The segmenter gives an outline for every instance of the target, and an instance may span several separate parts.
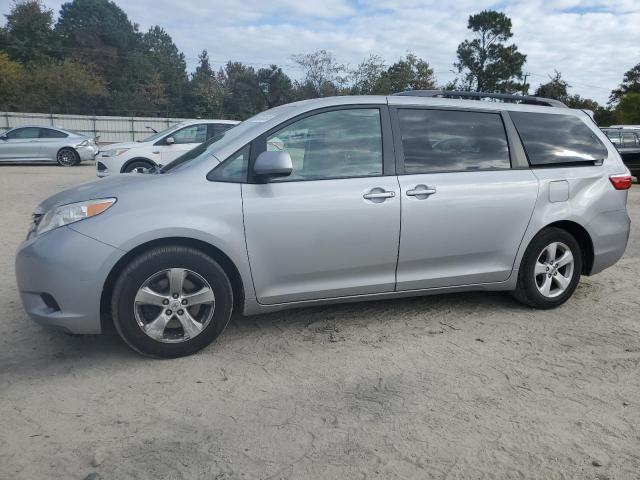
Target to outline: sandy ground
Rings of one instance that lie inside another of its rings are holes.
[[[554,311],[542,312],[522,307],[505,294],[461,294],[306,309],[258,317],[234,319],[220,340],[191,358],[166,361],[145,359],[129,351],[115,335],[75,337],[48,331],[32,323],[23,312],[16,289],[13,270],[14,252],[25,234],[32,208],[43,198],[67,186],[93,178],[93,166],[72,168],[24,166],[0,168],[0,322],[0,479],[127,479],[342,479],[449,478],[628,479],[640,477],[640,187],[635,186],[630,196],[630,212],[635,223],[627,255],[614,267],[594,277],[584,278],[570,303]]]

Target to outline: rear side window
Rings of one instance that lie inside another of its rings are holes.
[[[621,133],[622,143],[624,147],[636,147],[639,145],[638,138],[634,132],[623,132]]]
[[[59,131],[51,129],[45,128],[40,128],[40,138],[65,138],[68,136],[66,133]]]
[[[581,120],[573,115],[521,112],[509,112],[520,136],[531,166],[586,164],[601,163],[607,156],[607,149],[592,130]]]
[[[398,113],[404,156],[404,166],[405,174],[411,174],[502,169],[511,168],[507,139],[503,123],[499,114],[478,112],[418,109],[400,109]]]

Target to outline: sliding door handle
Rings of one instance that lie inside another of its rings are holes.
[[[423,197],[425,198],[436,193],[436,187],[430,187],[422,184],[417,186],[413,189],[406,191],[407,196],[418,197]]]

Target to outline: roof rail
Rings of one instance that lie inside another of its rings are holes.
[[[409,96],[454,98],[465,99],[475,99],[479,100],[485,98],[497,99],[509,103],[517,103],[555,107],[560,108],[569,108],[564,103],[554,99],[533,96],[495,93],[459,91],[436,90],[412,90],[392,94],[395,96]]]

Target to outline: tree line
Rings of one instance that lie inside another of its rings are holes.
[[[530,88],[523,70],[527,58],[510,39],[513,35],[511,20],[501,12],[485,10],[468,18],[469,38],[459,44],[453,66],[456,76],[452,82],[441,85],[427,61],[410,52],[390,65],[374,53],[353,67],[341,63],[332,52],[321,50],[291,55],[291,60],[300,74],[295,81],[276,64],[258,68],[236,61],[229,61],[222,68],[214,69],[207,51],[201,51],[195,70],[189,74],[185,57],[162,26],[153,26],[145,33],[111,0],[72,0],[63,4],[55,22],[53,11],[40,0],[15,0],[0,33],[0,110],[110,115],[172,116],[243,119],[263,110],[293,101],[335,95],[366,94],[389,94],[411,89],[445,88],[457,90],[528,94]],[[603,107],[593,100],[570,93],[570,86],[557,71],[532,93],[561,100],[571,107],[593,110],[600,125],[616,123],[640,123],[640,63],[626,73],[620,86],[612,92],[609,103]]]

